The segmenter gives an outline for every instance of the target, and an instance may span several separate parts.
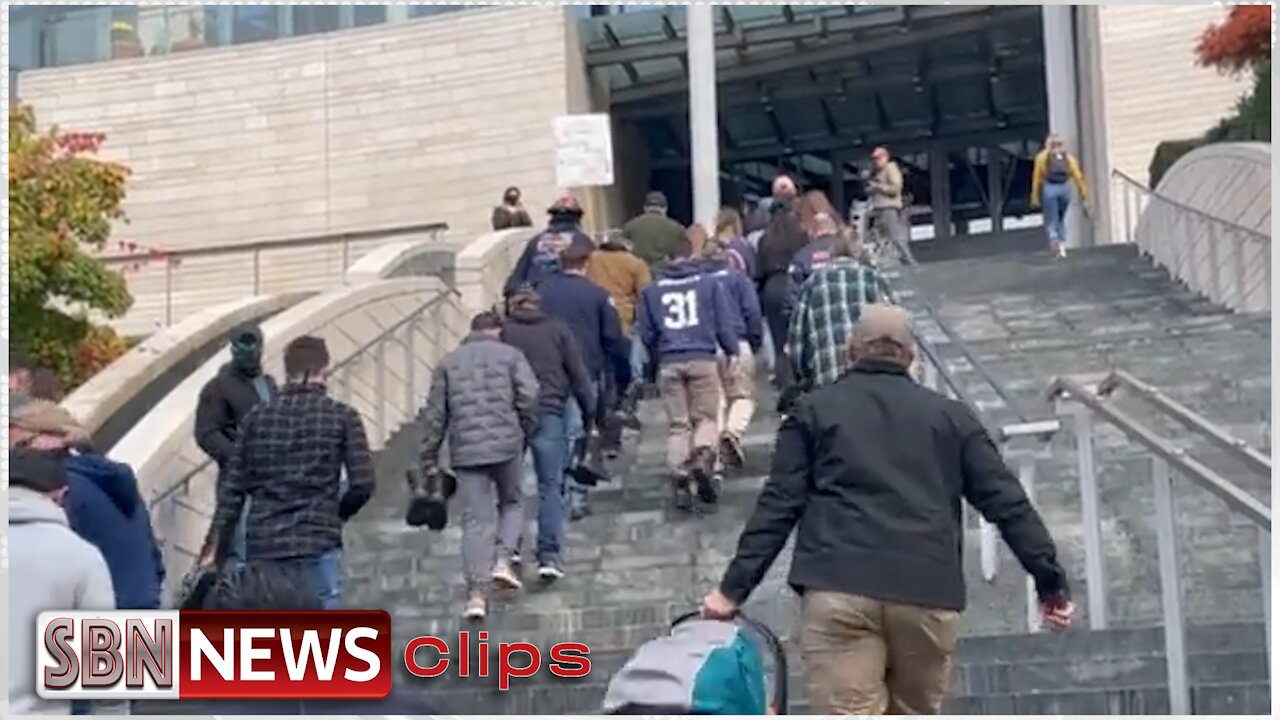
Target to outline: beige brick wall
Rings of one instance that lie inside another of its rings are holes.
[[[1102,63],[1109,148],[1113,167],[1144,183],[1148,178],[1148,167],[1156,146],[1160,141],[1191,138],[1202,134],[1231,112],[1236,100],[1248,91],[1248,79],[1231,78],[1195,65],[1194,46],[1204,28],[1226,16],[1223,5],[1105,5],[1100,8]]]
[[[520,185],[535,219],[555,196],[552,117],[588,103],[587,83],[565,72],[571,45],[564,7],[514,7],[476,10],[401,23],[268,43],[204,50],[188,54],[28,72],[21,77],[22,97],[34,105],[42,122],[107,133],[106,154],[133,168],[126,207],[132,222],[117,235],[170,250],[340,230],[434,221],[448,221],[455,239],[487,230],[491,208],[507,185]]]

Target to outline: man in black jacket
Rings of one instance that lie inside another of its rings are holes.
[[[199,447],[218,465],[220,482],[224,475],[239,433],[241,420],[253,407],[274,397],[278,391],[276,381],[262,369],[263,338],[261,331],[256,324],[246,323],[234,328],[230,336],[231,362],[223,366],[217,375],[202,388],[197,405],[195,423],[195,439]],[[236,529],[229,551],[232,559],[243,559],[244,528],[243,521]]]
[[[959,616],[965,605],[961,500],[967,500],[998,528],[1026,571],[1034,578],[1046,624],[1059,629],[1070,623],[1072,611],[1065,574],[1048,531],[987,433],[968,407],[919,386],[908,373],[915,350],[905,311],[888,305],[866,307],[848,343],[853,370],[823,392],[802,398],[780,429],[771,473],[719,587],[704,599],[703,613],[713,617],[732,616],[764,576],[798,522],[789,582],[803,597],[801,646],[809,676],[812,711],[818,714],[936,714],[946,693]]]
[[[340,602],[342,526],[370,500],[375,486],[371,454],[361,416],[354,408],[329,397],[324,379],[330,358],[324,339],[304,335],[291,341],[285,350],[284,363],[288,381],[279,396],[256,407],[244,417],[242,429],[217,490],[216,507],[200,562],[204,567],[225,562],[232,529],[246,516],[245,562],[297,560],[305,564],[321,594],[320,600],[325,609],[336,609]],[[348,482],[344,489],[342,476],[345,469]]]
[[[584,409],[583,418],[595,418],[595,400],[590,377],[571,331],[565,323],[546,314],[540,309],[540,299],[536,291],[526,287],[517,291],[508,301],[508,314],[502,330],[502,340],[523,352],[538,380],[538,427],[529,441],[539,493],[537,555],[540,578],[550,581],[564,576],[561,558],[563,537],[565,468],[570,451],[566,406],[571,397]]]

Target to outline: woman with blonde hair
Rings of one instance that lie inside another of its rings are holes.
[[[1088,200],[1088,188],[1077,159],[1067,151],[1062,137],[1055,133],[1048,136],[1043,150],[1034,158],[1030,203],[1033,208],[1043,207],[1043,216],[1051,251],[1057,257],[1061,258],[1066,256],[1066,236],[1065,219],[1072,200],[1072,184],[1080,201],[1086,204]]]

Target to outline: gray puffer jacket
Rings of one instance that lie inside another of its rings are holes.
[[[536,429],[538,388],[536,377],[521,351],[495,338],[473,333],[436,368],[425,408],[426,433],[420,457],[423,468],[435,467],[438,463],[440,447],[448,431],[450,466],[457,468],[477,467],[505,462],[521,456],[525,450],[527,440]]]

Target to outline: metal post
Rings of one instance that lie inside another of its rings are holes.
[[[1266,645],[1268,665],[1270,665],[1271,653],[1270,641],[1271,635],[1271,533],[1259,526],[1258,530],[1260,575],[1264,613],[1264,624],[1267,641]]]
[[[350,245],[348,236],[344,236],[342,240],[342,272],[344,275],[346,271],[350,266]]]
[[[1247,267],[1245,253],[1246,239],[1242,233],[1233,231],[1236,266],[1234,282],[1236,291],[1237,307],[1244,308],[1247,300],[1245,280]]]
[[[1035,585],[1034,579],[1029,576],[1025,579],[1026,589],[1026,603],[1028,631],[1033,633],[1041,630],[1041,621],[1039,597]],[[1030,503],[1034,504],[1035,500],[1036,459],[1034,455],[1028,454],[1021,457],[1019,463],[1019,480]]]
[[[1088,408],[1080,407],[1075,410],[1075,428],[1077,448],[1078,472],[1082,506],[1082,519],[1085,555],[1085,570],[1090,628],[1096,630],[1106,629],[1106,584],[1102,553],[1100,508],[1094,460],[1093,426],[1092,417]]]
[[[712,228],[720,203],[717,111],[716,62],[714,6],[707,4],[687,5],[687,33],[690,104],[690,149],[692,157],[692,186],[694,198],[694,221],[704,223],[707,228]]]
[[[947,147],[940,141],[930,146],[928,154],[931,189],[931,210],[934,232],[934,239],[944,240],[952,237],[952,219],[950,173],[950,161]]]
[[[375,402],[374,425],[378,446],[387,438],[386,428],[386,369],[385,354],[386,340],[377,341],[374,349],[375,377]]]
[[[417,316],[406,324],[403,344],[406,373],[405,380],[405,421],[412,421],[416,414],[416,403],[417,399],[416,386],[416,358],[414,350],[417,321]]]
[[[987,150],[987,171],[989,210],[992,233],[1003,232],[1004,208],[1002,149],[998,144],[992,144]]]
[[[1133,190],[1125,180],[1121,179],[1119,182],[1122,189],[1123,225],[1124,238],[1127,242],[1136,243],[1136,234],[1131,215],[1131,209]]]
[[[1206,240],[1208,244],[1210,271],[1210,284],[1212,295],[1212,301],[1221,303],[1224,298],[1221,281],[1220,266],[1221,262],[1218,245],[1219,238],[1217,230],[1217,224],[1213,222],[1207,222]]]
[[[173,297],[172,280],[173,264],[171,260],[166,259],[165,268],[165,326],[168,327],[172,325],[172,313]]]
[[[1177,547],[1175,510],[1168,463],[1162,457],[1152,457],[1158,560],[1164,637],[1171,715],[1190,715],[1190,694],[1188,682],[1184,619],[1181,601],[1181,586]]]
[[[351,398],[351,371],[352,365],[348,363],[339,373],[340,400],[349,405]]]

